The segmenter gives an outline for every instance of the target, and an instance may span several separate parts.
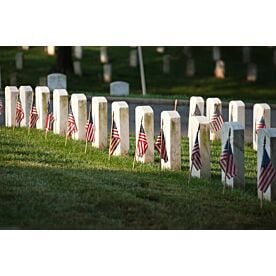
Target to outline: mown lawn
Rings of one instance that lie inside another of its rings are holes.
[[[129,156],[123,157],[113,157],[109,164],[107,150],[98,150],[90,147],[86,155],[84,153],[84,142],[76,141],[70,141],[65,148],[64,143],[64,138],[50,133],[46,142],[44,138],[44,132],[39,130],[32,130],[28,138],[26,129],[17,128],[13,134],[12,129],[1,127],[0,135],[0,227],[6,229],[276,229],[276,204],[267,202],[261,210],[256,195],[256,154],[250,147],[246,146],[246,186],[244,190],[235,190],[227,189],[223,196],[219,169],[217,161],[220,153],[220,143],[212,144],[212,178],[210,182],[194,179],[188,185],[187,181],[188,171],[188,143],[185,137],[182,141],[182,172],[160,172],[157,155],[154,165],[139,165],[132,171],[132,164],[135,140],[131,137],[131,147]]]
[[[143,47],[143,51],[148,97],[160,97],[167,98],[176,97],[185,99],[191,96],[201,95],[205,98],[214,96],[219,97],[224,100],[239,99],[249,102],[264,101],[276,103],[275,91],[276,87],[276,67],[272,63],[273,51],[273,47],[251,47],[251,51],[252,61],[258,65],[258,79],[256,83],[250,83],[246,81],[247,65],[242,63],[242,47],[221,47],[221,54],[226,66],[226,78],[223,80],[214,79],[213,74],[215,64],[212,58],[212,47],[192,47],[191,51],[196,65],[196,75],[190,78],[185,76],[186,64],[187,58],[184,53],[183,47],[165,47],[165,54],[171,55],[171,73],[167,75],[162,73],[162,54],[156,53],[156,47]],[[109,95],[109,84],[104,83],[102,76],[103,69],[99,57],[99,47],[84,47],[83,52],[82,66],[83,76],[79,77],[72,74],[68,74],[68,89],[69,93],[76,92],[84,92],[89,95]],[[39,84],[39,78],[55,71],[55,57],[49,56],[44,52],[43,47],[31,47],[29,51],[24,51],[24,69],[17,72],[18,85],[30,85],[34,87]],[[120,80],[126,81],[130,83],[130,92],[133,97],[141,96],[141,87],[139,67],[135,68],[129,68],[129,55],[130,47],[108,47],[109,58],[112,66],[113,81]],[[10,74],[16,72],[15,65],[15,55],[18,51],[22,51],[21,47],[0,47],[0,63],[2,74],[2,88],[10,84]]]

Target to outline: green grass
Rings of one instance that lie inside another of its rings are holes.
[[[88,154],[84,154],[84,142],[70,140],[65,148],[64,143],[64,138],[50,133],[47,142],[44,138],[44,132],[39,130],[31,130],[31,135],[27,137],[27,129],[16,128],[14,134],[11,128],[0,128],[0,228],[17,229],[276,229],[276,207],[275,203],[266,202],[261,210],[256,194],[256,154],[250,147],[246,146],[245,162],[246,166],[246,186],[244,190],[235,190],[227,189],[223,196],[219,169],[217,161],[220,153],[220,143],[212,143],[212,180],[208,182],[203,180],[192,179],[190,185],[187,184],[188,168],[188,143],[186,138],[182,139],[182,172],[159,172],[158,156],[155,157],[155,163],[150,165],[139,165],[132,171],[132,164],[135,140],[131,137],[131,147],[129,156],[123,157],[113,157],[109,164],[107,150],[100,150],[89,147]]]
[[[144,47],[143,51],[148,97],[160,97],[167,98],[176,97],[185,99],[191,96],[200,95],[205,98],[213,96],[218,96],[224,100],[235,99],[240,99],[248,102],[265,101],[275,103],[276,101],[275,93],[276,85],[276,67],[272,64],[273,48],[265,47],[252,47],[252,61],[258,65],[258,81],[255,83],[247,83],[246,78],[247,66],[242,63],[242,47],[221,47],[222,57],[226,65],[226,79],[220,80],[214,78],[213,73],[215,64],[212,59],[212,47],[192,47],[192,54],[195,60],[196,66],[196,76],[191,78],[185,76],[185,65],[187,59],[183,52],[183,47],[166,47],[166,54],[170,54],[172,58],[171,63],[171,73],[167,75],[162,74],[162,55],[156,52],[156,47]],[[99,60],[99,47],[84,47],[82,64],[83,76],[79,77],[71,74],[68,75],[68,89],[70,93],[75,92],[84,92],[89,95],[109,95],[109,84],[103,83],[102,76],[102,66]],[[18,85],[32,85],[34,88],[38,83],[39,77],[44,76],[54,71],[55,61],[55,57],[50,57],[43,51],[43,47],[33,47],[28,51],[24,51],[24,70],[17,72],[18,80]],[[130,83],[131,96],[141,96],[141,89],[139,68],[132,68],[128,67],[129,47],[109,47],[108,50],[110,60],[112,64],[113,80],[123,80]],[[15,55],[20,47],[0,47],[0,65],[2,69],[2,87],[9,84],[10,74],[15,71]]]

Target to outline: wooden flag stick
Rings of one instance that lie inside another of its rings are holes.
[[[85,149],[85,153],[86,155],[88,142],[87,135],[87,129],[86,132],[86,142]],[[88,116],[88,124],[90,122],[90,118],[91,108],[91,104],[90,104]]]
[[[48,132],[46,127],[45,134],[45,140],[47,140],[47,134]]]
[[[114,116],[114,112],[112,112],[111,127],[110,132],[110,136],[109,151],[109,162],[111,159],[111,154],[110,150],[112,139],[112,132],[113,126]]]
[[[135,165],[136,158],[138,145],[139,138],[139,134],[138,133],[138,137],[137,141],[134,155],[133,164],[132,168],[134,169]],[[140,127],[142,124],[143,116],[142,115]],[[140,129],[139,132],[140,134]]]
[[[161,143],[160,148],[160,170],[161,172],[162,157],[162,153],[163,147],[162,149],[163,143],[163,120],[162,118],[161,126],[160,135],[161,135],[160,139]]]
[[[174,104],[174,111],[177,111],[177,107],[178,101],[179,100],[175,99]]]
[[[65,147],[67,145],[68,135],[66,133],[65,143]]]
[[[188,182],[188,186],[190,183],[191,175],[193,167],[193,164],[192,164],[190,169],[189,171]]]
[[[261,194],[260,205],[261,210],[263,206],[263,191]]]

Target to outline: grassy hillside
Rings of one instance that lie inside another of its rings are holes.
[[[258,81],[255,83],[247,83],[246,78],[247,66],[242,63],[242,47],[221,47],[222,57],[226,65],[226,79],[220,80],[214,78],[213,73],[215,64],[212,59],[212,47],[192,47],[192,55],[195,60],[196,68],[196,76],[191,78],[185,76],[186,57],[183,52],[183,47],[166,47],[166,54],[170,54],[172,58],[171,63],[171,72],[168,76],[162,73],[162,54],[156,53],[156,47],[144,47],[143,49],[145,70],[148,94],[149,97],[169,97],[176,96],[180,98],[185,98],[195,95],[200,95],[204,97],[217,96],[223,99],[241,99],[247,101],[261,101],[276,102],[275,92],[276,88],[276,68],[273,64],[272,60],[273,54],[273,48],[267,47],[252,47],[252,61],[258,65]],[[79,77],[72,74],[68,74],[68,89],[70,92],[77,91],[83,91],[88,94],[109,94],[109,85],[104,83],[102,79],[102,66],[99,59],[99,47],[84,47],[82,64],[83,76]],[[43,51],[43,47],[33,47],[28,51],[24,51],[24,70],[17,72],[18,84],[37,86],[40,77],[44,76],[54,71],[55,58],[49,56]],[[139,68],[131,68],[128,66],[129,62],[129,47],[108,47],[109,58],[112,64],[113,80],[123,80],[130,83],[131,91],[131,95],[136,96],[141,94],[141,90]],[[15,55],[17,51],[21,51],[21,47],[0,47],[0,65],[2,69],[2,87],[9,84],[10,78],[10,74],[15,71]]]
[[[16,129],[14,133],[11,128],[0,128],[0,228],[17,229],[265,229],[276,229],[276,204],[266,202],[261,210],[256,195],[256,153],[246,146],[246,186],[244,190],[228,190],[223,196],[218,161],[221,146],[217,143],[212,144],[212,178],[210,182],[194,179],[187,185],[188,165],[188,146],[187,139],[182,139],[182,172],[159,172],[158,156],[153,165],[139,165],[132,171],[132,164],[135,140],[131,137],[131,146],[130,155],[125,157],[113,157],[109,164],[107,151],[90,148],[85,156],[84,151],[84,142],[70,140],[65,149],[64,138],[50,133],[47,142],[44,138],[44,132],[37,130],[32,130],[29,138],[26,129]]]

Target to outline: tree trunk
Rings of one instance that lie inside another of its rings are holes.
[[[73,66],[72,51],[72,47],[70,46],[58,46],[57,49],[56,68],[57,72],[60,73],[69,73],[73,71]]]

